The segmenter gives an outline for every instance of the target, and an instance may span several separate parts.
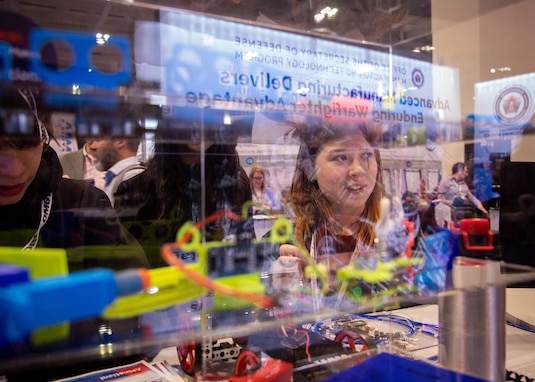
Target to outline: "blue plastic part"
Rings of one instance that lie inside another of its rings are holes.
[[[422,360],[415,360],[388,353],[380,353],[350,368],[343,371],[332,377],[326,379],[325,382],[359,381],[374,382],[412,382],[416,381],[421,382],[483,382],[484,380],[447,369],[441,367]]]
[[[15,265],[3,263],[0,263],[0,287],[5,287],[17,283],[28,282],[30,278],[29,274],[29,270],[27,268]]]
[[[143,282],[139,274],[138,270],[127,270],[125,271],[117,272],[115,275],[115,279],[117,286],[117,297],[121,296],[125,296],[137,293],[143,289]]]
[[[80,320],[97,316],[118,297],[118,288],[114,272],[106,269],[97,269],[80,272],[76,272],[66,276],[43,278],[32,282],[14,284],[0,289],[0,341],[15,341],[27,338],[35,329],[63,322]],[[136,282],[131,283],[132,275],[124,279],[131,280],[127,283],[123,282],[121,284],[131,284],[125,289],[132,290]]]

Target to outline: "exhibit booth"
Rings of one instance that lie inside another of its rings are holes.
[[[513,45],[530,51],[529,33],[535,1],[494,2],[474,1],[272,1],[86,1],[30,3],[15,0],[0,2],[0,242],[0,381],[99,381],[111,379],[145,381],[450,381],[528,381],[535,378],[535,315],[533,308],[535,273],[535,166],[532,153],[534,61],[514,50]],[[451,186],[464,203],[448,200]]]

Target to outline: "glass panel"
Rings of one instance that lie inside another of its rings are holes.
[[[295,380],[322,379],[348,367],[335,361],[320,370],[311,364],[315,357],[350,360],[351,366],[386,349],[424,351],[439,347],[439,316],[424,334],[422,321],[382,312],[439,300],[447,304],[468,295],[461,290],[475,283],[485,292],[474,297],[480,304],[490,294],[500,305],[504,284],[532,286],[532,192],[534,71],[529,49],[535,1],[337,1],[144,1],[50,0],[46,2],[0,1],[0,271],[15,266],[15,280],[0,275],[0,342],[0,375],[5,368],[25,381],[38,374],[49,380],[80,372],[72,364],[121,364],[132,356],[137,361],[165,346],[180,356],[183,373],[196,374],[204,366],[229,366],[224,375],[236,375],[236,364],[251,372],[264,357],[243,350],[259,347],[278,362],[285,350],[302,350],[291,366]],[[495,363],[486,369],[502,373],[502,353],[481,356]],[[484,305],[477,316],[506,321],[498,311]],[[347,329],[361,323],[364,336],[347,338]],[[468,374],[495,381],[494,375],[463,369]],[[454,309],[481,305],[453,303]],[[370,351],[355,352],[355,341]]]

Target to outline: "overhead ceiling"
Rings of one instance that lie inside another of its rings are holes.
[[[462,21],[524,0],[465,0],[462,9],[452,9],[442,20],[442,15],[432,14],[432,2],[441,0],[148,0],[142,1],[126,0],[0,0],[0,9],[18,12],[32,19],[41,27],[64,30],[129,35],[133,33],[136,20],[158,20],[158,9],[182,9],[205,14],[269,24],[311,33],[319,33],[348,40],[373,42],[394,47],[397,54],[413,56],[412,50],[416,47],[432,45],[432,28],[439,24],[437,20],[445,25]],[[339,8],[337,16],[318,23],[314,21],[314,14],[326,6]],[[426,58],[420,54],[414,57],[423,60],[430,60],[431,52]]]
[[[0,0],[0,9],[12,11],[23,14],[33,20],[41,27],[64,30],[90,32],[102,32],[112,34],[133,34],[135,20],[158,20],[158,8],[175,9],[182,9],[205,14],[269,24],[309,32],[325,34],[355,41],[362,40],[392,46],[407,46],[407,51],[412,51],[412,45],[420,45],[430,43],[431,35],[431,0],[256,0],[149,0],[144,2],[132,1],[65,0]],[[314,22],[314,14],[328,5],[339,9],[338,16],[320,23]]]

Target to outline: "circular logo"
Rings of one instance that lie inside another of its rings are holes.
[[[245,163],[248,165],[253,165],[255,161],[253,157],[251,156],[249,156],[245,158]]]
[[[496,118],[503,124],[515,124],[523,121],[530,109],[531,103],[531,97],[527,89],[519,85],[515,85],[507,88],[500,92],[494,103],[494,110]]]
[[[419,69],[414,69],[411,76],[413,84],[418,88],[422,87],[424,83],[424,77],[423,72]]]

